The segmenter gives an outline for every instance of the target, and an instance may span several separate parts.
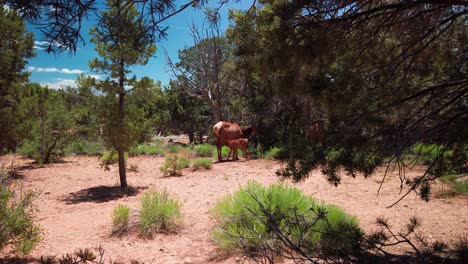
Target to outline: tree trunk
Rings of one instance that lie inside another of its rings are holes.
[[[124,72],[124,63],[123,58],[120,62],[119,86],[120,90],[119,95],[119,119],[121,128],[125,127],[124,126],[124,111],[125,107],[124,102],[125,93],[124,82],[125,77]],[[124,153],[123,142],[118,142],[118,146],[117,150],[118,152],[119,174],[121,186],[122,188],[126,188],[127,187],[126,172],[125,160]]]
[[[55,138],[53,143],[47,150],[47,152],[45,152],[43,157],[42,158],[42,163],[47,164],[51,163],[50,162],[50,158],[51,154],[60,138],[60,131],[59,133]]]
[[[215,121],[215,124],[221,121],[222,121],[221,112],[219,101],[219,100],[214,99],[210,101],[213,112]]]
[[[199,132],[199,140],[200,144],[203,144],[203,133],[201,132]]]
[[[193,131],[189,131],[188,134],[189,138],[189,142],[190,144],[194,143],[194,138],[195,140],[194,133]]]
[[[121,186],[121,188],[125,188],[129,185],[127,185],[126,174],[126,170],[125,161],[124,152],[123,148],[120,147],[118,150],[118,156],[119,170],[119,174]]]
[[[46,115],[45,110],[45,104],[44,100],[41,100],[41,140],[41,147],[40,154],[42,162],[44,162],[45,156],[46,147],[45,138],[45,119]]]

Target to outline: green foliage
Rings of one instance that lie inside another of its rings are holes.
[[[73,120],[66,103],[68,96],[63,90],[56,91],[36,85],[32,87],[31,103],[35,104],[30,126],[30,136],[22,144],[19,148],[20,152],[34,159],[40,163],[48,163],[65,156],[67,146],[72,138],[72,133],[74,125]]]
[[[24,24],[22,18],[19,14],[8,9],[2,4],[0,8],[0,82],[0,149],[5,148],[12,151],[20,141],[28,136],[29,130],[25,125],[30,117],[28,110],[31,106],[27,100],[22,101],[27,95],[28,89],[26,85],[29,74],[23,70],[27,63],[27,59],[35,56],[33,49],[34,43],[33,33],[28,33]]]
[[[32,203],[36,196],[36,192],[30,191],[16,193],[8,188],[7,175],[3,170],[0,170],[0,217],[1,221],[0,230],[0,251],[8,245],[12,245],[16,253],[26,255],[37,246],[42,239],[42,232],[40,226],[34,222],[34,215],[36,208]]]
[[[190,143],[195,143],[194,133],[198,132],[204,132],[206,129],[206,121],[212,114],[209,110],[209,106],[204,102],[207,102],[195,96],[189,96],[186,92],[186,86],[182,83],[170,79],[169,86],[169,90],[165,92],[168,99],[168,108],[172,121],[170,127],[177,131],[182,131],[188,134]]]
[[[142,264],[144,263],[136,260],[131,260],[128,262],[119,261],[118,257],[112,258],[115,256],[104,256],[105,250],[100,246],[94,249],[86,248],[80,248],[73,251],[73,253],[68,253],[59,257],[50,255],[43,256],[42,255],[38,261],[39,264],[85,264],[89,263],[108,264],[122,264],[126,263],[133,264]]]
[[[178,145],[174,145],[175,144],[171,145],[167,145],[169,146],[167,148],[170,153],[177,153],[182,150],[182,147]]]
[[[425,165],[431,165],[440,155],[444,156],[441,158],[445,159],[449,158],[453,155],[453,151],[447,151],[443,153],[442,152],[444,148],[445,147],[434,144],[427,144],[417,143],[412,149],[413,156],[414,155],[420,155],[420,158]]]
[[[74,140],[69,144],[65,150],[66,154],[81,155],[96,156],[100,156],[104,154],[105,148],[101,141],[93,142],[86,140]]]
[[[114,208],[112,216],[113,222],[113,234],[121,234],[127,230],[128,228],[130,213],[130,209],[127,205],[123,205],[119,204]]]
[[[283,152],[283,149],[282,148],[274,147],[265,152],[264,157],[266,159],[272,160],[280,158],[279,157],[279,155],[282,150]]]
[[[220,247],[230,251],[241,250],[245,253],[256,255],[270,254],[272,249],[279,249],[289,245],[283,244],[281,236],[284,236],[303,251],[314,256],[322,254],[332,256],[347,256],[357,253],[362,233],[355,218],[347,215],[338,207],[318,202],[313,198],[305,195],[298,189],[280,184],[276,184],[266,188],[255,182],[249,182],[246,186],[218,201],[210,213],[214,216],[217,222],[217,227],[213,234],[215,240]]]
[[[167,191],[159,192],[153,190],[145,193],[141,199],[141,208],[139,218],[139,231],[142,236],[147,237],[151,237],[154,232],[165,232],[170,231],[177,226],[178,222],[181,217],[181,213],[180,209],[181,205],[178,201],[170,198]]]
[[[240,82],[248,84],[241,93],[249,94],[245,101],[250,113],[261,118],[263,145],[267,148],[271,146],[284,146],[288,155],[287,168],[277,174],[299,180],[306,178],[313,169],[320,168],[332,183],[338,184],[343,174],[354,176],[360,173],[368,176],[387,161],[398,162],[400,167],[408,165],[400,158],[413,150],[417,142],[433,143],[444,147],[428,151],[425,158],[427,163],[448,147],[454,152],[446,151],[447,160],[433,167],[418,181],[413,181],[408,188],[415,189],[425,198],[432,179],[448,174],[466,172],[467,146],[466,105],[465,101],[467,56],[463,51],[466,37],[462,11],[453,4],[433,10],[423,4],[403,5],[401,9],[388,12],[386,3],[350,1],[344,4],[340,1],[315,2],[305,1],[267,1],[256,10],[230,12],[230,17],[234,22],[226,34],[236,56],[233,71],[242,77]],[[427,19],[408,20],[412,13],[427,13]],[[317,120],[324,120],[324,126],[319,129],[315,126]],[[393,20],[380,20],[382,15],[391,15]],[[304,14],[305,10],[314,10],[312,15]],[[308,25],[298,31],[296,25]],[[375,15],[362,17],[363,12]],[[413,27],[414,23],[420,23],[418,27]],[[381,28],[389,29],[382,33]],[[237,112],[244,118],[242,111]]]
[[[101,166],[105,166],[106,167],[110,165],[118,163],[118,153],[115,151],[109,151],[111,152],[107,152],[102,156],[100,158]],[[128,158],[128,154],[126,152],[124,156],[125,160],[129,159]]]
[[[465,175],[461,174],[449,174],[451,175],[446,175],[439,178],[441,182],[449,187],[449,190],[444,190],[444,192],[450,192],[448,193],[441,194],[442,196],[446,195],[449,196],[459,194],[464,195],[468,195],[468,179]]]
[[[251,159],[262,159],[264,158],[264,154],[262,145],[259,144],[257,147],[255,147],[251,145],[249,147],[249,152],[251,155]]]
[[[212,167],[213,162],[211,158],[199,158],[194,161],[192,166],[194,170],[201,168],[203,168],[207,170],[211,169]]]
[[[21,146],[17,149],[17,153],[24,156],[29,157],[35,160],[40,160],[40,152],[37,150],[40,149],[40,145],[37,144],[40,142],[27,140],[28,141],[23,142]]]
[[[181,176],[182,174],[182,169],[184,168],[188,168],[190,165],[190,160],[184,157],[179,157],[176,155],[170,155],[166,157],[165,164],[159,168],[164,175],[173,176]]]
[[[223,146],[221,150],[221,152],[223,157],[227,157],[229,155],[230,149],[229,147],[225,146]],[[217,152],[216,148],[213,152],[213,157],[216,158],[217,158]],[[241,151],[240,149],[237,150]]]
[[[212,145],[208,144],[199,144],[194,147],[194,151],[196,156],[199,157],[213,157],[213,152],[217,153],[216,152],[216,147]]]
[[[165,156],[165,152],[163,146],[160,144],[148,145],[150,144],[141,144],[130,149],[129,154],[130,156],[143,155],[148,155]]]
[[[146,78],[138,82],[135,77],[131,79],[126,76],[131,72],[131,67],[138,65],[146,65],[149,59],[156,50],[154,39],[146,33],[152,29],[141,23],[140,15],[135,5],[129,5],[125,1],[115,0],[108,0],[106,4],[106,9],[101,12],[96,26],[90,30],[91,42],[95,44],[95,49],[101,58],[95,58],[89,62],[91,70],[98,73],[104,73],[110,77],[103,81],[95,81],[97,88],[103,93],[103,99],[100,103],[99,110],[103,123],[103,134],[106,143],[118,152],[120,156],[138,141],[145,137],[150,122],[145,108],[141,108],[136,104],[126,104],[126,97],[140,90],[147,90],[148,86],[153,87],[153,82]],[[125,164],[121,156],[119,160],[119,174],[121,187],[127,187]],[[135,90],[127,88],[130,84]]]
[[[455,181],[454,184],[454,188],[455,192],[459,194],[468,195],[468,180],[466,179],[465,179],[461,181]]]

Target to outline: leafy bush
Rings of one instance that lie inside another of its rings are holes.
[[[260,144],[256,147],[255,147],[251,145],[248,149],[251,156],[249,157],[252,159],[263,159],[264,157],[263,149],[261,145]]]
[[[447,175],[440,177],[440,181],[445,184],[446,188],[443,189],[443,193],[438,195],[440,196],[445,197],[453,196],[459,194],[464,195],[468,195],[468,178],[462,174],[449,174],[451,175]]]
[[[207,169],[208,170],[212,168],[213,160],[209,158],[198,158],[200,159],[196,159],[193,164],[193,169],[195,170],[201,168]]]
[[[129,154],[130,156],[143,155],[151,155],[164,156],[165,154],[164,148],[163,147],[161,143],[159,143],[154,145],[142,144],[137,146],[131,149],[130,148]]]
[[[222,155],[224,158],[228,157],[230,150],[230,148],[226,146],[223,146],[221,150]],[[217,158],[217,151],[216,146],[213,152],[213,155],[211,155],[215,158]]]
[[[208,144],[199,144],[194,147],[194,151],[196,156],[199,157],[212,157],[213,155],[213,151],[216,155],[216,147],[212,145]]]
[[[33,206],[32,202],[36,195],[36,193],[32,191],[28,191],[18,194],[8,188],[7,179],[7,174],[0,169],[0,223],[0,251],[8,245],[13,245],[15,252],[23,255],[27,254],[38,245],[42,238],[40,226],[34,223],[34,212],[36,208]]]
[[[167,148],[170,153],[178,153],[182,148],[182,147],[178,145],[172,144],[173,145],[168,145],[168,147]]]
[[[428,165],[432,164],[438,156],[442,153],[443,147],[438,145],[432,144],[425,144],[419,143],[414,146],[412,151],[414,155],[420,155],[420,159],[422,160],[423,164]],[[444,159],[449,158],[452,154],[454,152],[449,150],[444,153],[443,156]]]
[[[17,150],[17,153],[24,156],[31,158],[35,160],[39,160],[40,158],[40,147],[37,142],[31,141],[24,141]]]
[[[468,195],[468,180],[464,179],[466,180],[460,181],[455,181],[454,185],[454,189],[457,194],[459,194]]]
[[[112,256],[104,256],[105,250],[100,246],[94,249],[86,248],[81,248],[77,249],[72,253],[68,253],[59,257],[55,256],[41,256],[37,263],[42,264],[84,264],[88,263],[105,264],[122,264],[126,263],[133,264],[142,264],[144,263],[136,260],[130,260],[129,262],[125,262],[121,261],[116,258],[112,259]]]
[[[280,152],[284,150],[282,148],[274,147],[265,152],[264,157],[266,159],[271,160],[278,159],[279,157]]]
[[[118,162],[118,153],[115,151],[105,153],[100,159],[101,163],[101,166],[106,166],[106,167],[110,165],[115,164]],[[125,160],[129,159],[128,158],[128,154],[126,152],[124,155]]]
[[[113,213],[113,234],[120,234],[124,232],[128,229],[129,218],[130,214],[130,208],[126,205],[119,205],[114,208]]]
[[[273,185],[267,188],[255,182],[249,182],[246,186],[218,201],[210,212],[217,221],[217,227],[213,234],[216,243],[222,248],[229,251],[242,250],[244,254],[252,256],[272,256],[276,250],[287,249],[289,245],[284,243],[285,239],[291,241],[307,256],[330,255],[342,257],[357,253],[362,236],[362,232],[358,225],[356,218],[346,215],[342,210],[335,206],[317,202],[314,198],[305,195],[298,189],[280,184]],[[280,253],[288,254],[287,251],[296,249],[290,248],[288,250]],[[294,254],[300,254],[296,250]]]
[[[65,150],[66,154],[84,155],[93,156],[99,156],[103,154],[104,152],[104,146],[102,142],[93,142],[85,140],[75,140],[69,144]]]
[[[147,237],[151,237],[154,232],[162,232],[169,231],[176,226],[178,221],[181,217],[180,209],[181,205],[179,202],[173,199],[169,198],[167,191],[163,191],[162,193],[153,190],[145,193],[141,199],[141,209],[139,217],[139,230],[141,235]]]
[[[174,176],[178,176],[182,175],[182,169],[184,168],[188,168],[190,165],[190,160],[184,157],[179,157],[176,155],[171,155],[167,157],[166,156],[165,164],[159,168],[164,175]]]

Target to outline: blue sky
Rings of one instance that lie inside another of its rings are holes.
[[[41,48],[42,40],[39,29],[33,25],[27,25],[28,30],[35,33],[36,36],[35,49],[37,56],[29,60],[26,70],[31,72],[30,80],[50,87],[56,89],[66,86],[74,86],[78,75],[82,74],[95,76],[97,75],[89,70],[88,61],[98,55],[94,50],[94,46],[89,40],[89,29],[93,26],[95,21],[91,19],[83,23],[82,34],[85,40],[85,44],[80,44],[75,55],[67,52],[59,54],[48,54]],[[200,25],[204,22],[205,16],[203,10],[190,8],[185,10],[181,13],[167,20],[164,25],[169,26],[167,40],[156,43],[158,48],[155,54],[156,58],[151,58],[147,65],[134,67],[132,74],[135,74],[139,78],[147,76],[155,80],[160,80],[164,86],[168,83],[171,75],[166,72],[166,65],[164,51],[165,49],[173,61],[177,61],[178,51],[192,45],[193,41],[189,30],[189,26],[193,21],[196,25]],[[221,21],[220,27],[223,33],[229,24],[228,17],[228,12],[229,8],[242,9],[247,9],[252,2],[250,1],[242,1],[236,4],[231,2],[227,5],[223,6],[220,11]],[[105,78],[105,76],[96,76],[98,78]]]

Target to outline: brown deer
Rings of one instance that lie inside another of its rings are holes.
[[[218,159],[220,163],[222,160],[222,152],[221,150],[223,145],[225,145],[226,140],[238,139],[242,137],[243,133],[241,127],[237,124],[224,121],[219,121],[213,128],[213,132],[215,136],[217,143],[217,149]],[[237,156],[236,153],[233,155]]]
[[[227,160],[229,160],[230,155],[231,157],[231,152],[233,155],[233,160],[238,159],[238,158],[234,156],[237,156],[237,149],[239,148],[243,151],[245,159],[248,160],[250,159],[250,154],[248,150],[248,139],[244,138],[241,138],[237,139],[226,140],[224,145],[227,145],[230,149],[229,156],[228,154]]]

